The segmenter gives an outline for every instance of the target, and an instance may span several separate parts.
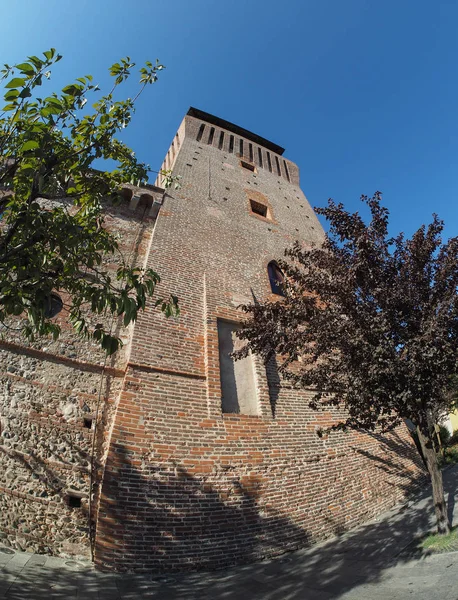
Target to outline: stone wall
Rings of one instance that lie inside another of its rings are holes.
[[[62,325],[62,336],[56,341],[41,339],[26,345],[20,334],[20,320],[12,321],[1,331],[0,350],[0,536],[2,541],[15,547],[39,552],[87,555],[89,551],[89,536],[90,522],[95,520],[99,486],[108,445],[107,441],[126,366],[131,329],[121,330],[115,321],[113,325],[123,338],[125,345],[116,357],[105,362],[104,354],[97,345],[75,337],[67,322],[65,309],[55,318]],[[121,253],[133,264],[142,264],[149,248],[154,222],[148,215],[148,206],[132,204],[127,193],[127,201],[119,207],[107,207],[106,226],[117,236]],[[104,262],[107,269],[115,270],[119,264],[119,254]],[[133,187],[132,194],[147,193],[153,197],[162,196],[161,190],[139,190]],[[91,494],[91,475],[93,503],[89,501]]]

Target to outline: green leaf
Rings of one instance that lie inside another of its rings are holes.
[[[26,80],[22,78],[14,78],[8,82],[9,83],[5,85],[5,88],[9,88],[7,89],[14,88],[23,87],[25,84]]]
[[[5,93],[4,98],[7,101],[16,99],[19,95],[19,91],[16,89],[12,89]]]
[[[21,63],[17,65],[16,64],[16,68],[27,75],[33,75],[35,74],[35,70],[33,66],[29,63]]]
[[[53,48],[49,49],[51,50],[45,51],[43,52],[44,56],[49,60],[47,61],[51,61],[55,54],[55,49]]]
[[[31,97],[31,95],[32,95],[29,87],[25,87],[21,92],[19,95],[20,98],[24,98]]]
[[[29,140],[21,147],[21,151],[23,152],[35,149],[39,147],[39,143],[35,140]]]

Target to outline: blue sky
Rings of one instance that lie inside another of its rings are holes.
[[[381,190],[391,213],[391,232],[405,231],[410,234],[436,212],[446,221],[446,236],[458,235],[457,201],[458,183],[458,35],[458,3],[451,0],[385,0],[379,3],[372,0],[230,0],[136,0],[128,3],[117,0],[45,0],[14,0],[2,12],[2,35],[0,39],[0,62],[16,62],[53,46],[65,57],[53,72],[52,82],[55,87],[69,83],[73,78],[89,73],[106,89],[108,66],[126,54],[138,62],[158,58],[167,66],[157,83],[142,96],[133,122],[123,139],[133,147],[139,157],[157,169],[184,114],[191,105],[238,124],[287,148],[285,155],[300,166],[302,188],[312,205],[323,206],[329,196],[353,210],[360,209],[359,196]]]

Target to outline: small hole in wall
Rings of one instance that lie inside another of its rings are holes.
[[[231,189],[228,187],[224,188],[229,191]]]
[[[185,164],[189,167],[192,167],[192,164],[188,163]]]
[[[227,201],[229,199],[227,197],[223,197],[223,201]]]
[[[83,424],[84,428],[91,429],[92,429],[92,426],[93,422],[92,418],[88,417],[83,419]]]
[[[71,508],[81,508],[81,497],[77,495],[72,494],[68,494],[67,499],[67,505]]]

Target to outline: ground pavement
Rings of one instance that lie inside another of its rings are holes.
[[[139,599],[172,600],[216,600],[405,600],[458,600],[458,552],[427,556],[421,555],[415,548],[416,537],[429,530],[433,524],[433,513],[428,489],[414,501],[394,510],[345,534],[308,549],[297,551],[279,558],[217,572],[179,575],[121,575],[96,572],[90,563],[14,551],[0,545],[0,598],[11,600],[82,600],[135,600]],[[447,470],[444,476],[450,515],[453,515],[458,486],[458,465]]]

